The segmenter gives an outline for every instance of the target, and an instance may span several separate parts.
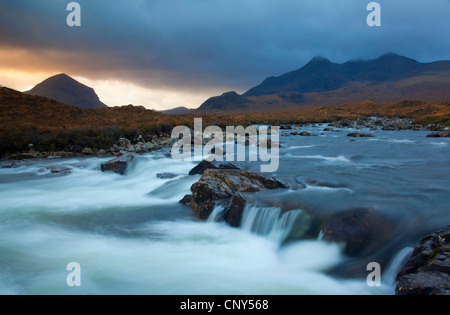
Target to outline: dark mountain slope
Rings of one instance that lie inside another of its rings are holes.
[[[69,105],[76,106],[81,108],[88,109],[107,107],[107,106],[99,100],[99,98],[93,89],[83,84],[82,84],[65,74],[60,74],[49,78],[37,85],[31,90],[26,92],[27,94],[45,97]]]
[[[323,57],[315,57],[302,68],[277,77],[270,77],[241,96],[235,93],[231,96],[227,93],[218,97],[211,98],[200,107],[200,111],[269,111],[279,109],[313,107],[329,105],[336,105],[351,102],[355,103],[370,100],[378,102],[394,102],[407,99],[431,102],[441,102],[450,100],[450,61],[439,61],[431,63],[421,63],[409,58],[390,53],[374,60],[358,61],[350,61],[343,64],[334,63]]]

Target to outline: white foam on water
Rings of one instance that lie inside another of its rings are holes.
[[[448,146],[449,143],[447,142],[431,142],[432,145],[439,146],[441,147]]]
[[[252,206],[247,206],[244,211],[241,225],[241,229],[250,233],[261,235],[281,244],[289,235],[296,224],[300,223],[304,228],[306,230],[309,220],[306,214],[301,210],[294,210],[283,213],[283,211],[279,208],[263,208]]]
[[[14,247],[14,254],[4,254],[2,261],[14,261],[14,271],[1,271],[1,276],[15,278],[15,284],[3,284],[2,292],[19,292],[25,294],[213,294],[370,294],[375,292],[362,280],[339,280],[325,274],[325,270],[343,261],[339,246],[319,241],[309,241],[299,242],[280,250],[278,242],[217,223],[179,222],[162,222],[145,226],[150,231],[160,233],[162,237],[154,239],[125,239],[81,232],[61,230],[52,226],[29,226],[23,229],[10,229],[2,231],[0,250]],[[77,262],[81,265],[82,283],[81,288],[70,288],[65,284],[68,273],[65,269],[69,262]]]
[[[169,197],[165,195],[161,196],[150,193],[172,180],[166,179],[158,179],[155,174],[162,173],[188,174],[194,163],[184,162],[179,163],[169,159],[156,159],[139,157],[134,168],[130,169],[128,174],[124,176],[112,173],[102,173],[99,168],[101,163],[108,159],[93,159],[87,166],[79,167],[73,167],[72,174],[50,178],[42,176],[32,180],[4,184],[0,184],[0,211],[23,211],[27,212],[40,211],[55,211],[59,212],[88,211],[113,207],[120,207],[139,206],[174,203],[178,201],[185,195],[189,193],[189,188],[198,178],[194,177],[178,181]],[[65,165],[74,165],[77,161],[66,160]],[[30,167],[31,171],[42,167],[42,165]]]
[[[415,248],[407,247],[400,251],[394,258],[386,272],[383,275],[384,281],[386,285],[392,288],[392,292],[390,293],[394,294],[396,282],[396,278],[399,273],[403,267],[406,263],[408,259],[411,255],[414,249]]]
[[[342,187],[332,187],[320,186],[316,186],[306,185],[306,190],[315,191],[324,191],[328,192],[337,191],[345,191],[350,193],[354,193],[354,191],[348,188]]]
[[[402,139],[404,140],[392,140],[392,143],[410,144],[416,143],[416,141],[412,140]]]
[[[317,146],[315,145],[307,145],[303,146],[291,146],[285,149],[288,150],[303,149],[312,148]]]
[[[61,213],[66,215],[82,213],[96,214],[97,210],[135,206],[176,205],[183,196],[190,193],[190,187],[199,177],[186,175],[197,164],[193,162],[177,162],[161,156],[148,155],[137,157],[136,165],[124,176],[99,171],[100,164],[108,159],[76,159],[47,162],[25,167],[23,173],[36,172],[41,168],[55,165],[73,168],[71,174],[56,177],[38,176],[34,179],[0,184],[0,294],[217,294],[368,294],[391,293],[394,285],[390,282],[381,289],[367,287],[365,279],[345,280],[333,278],[325,272],[345,261],[340,246],[319,240],[294,242],[288,246],[281,246],[293,230],[308,226],[307,216],[300,209],[284,213],[278,208],[246,207],[241,230],[216,222],[224,209],[217,207],[210,218],[210,222],[184,221],[143,222],[138,228],[140,237],[127,237],[97,233],[80,229],[74,223],[69,230],[51,220],[47,222],[41,218]],[[79,262],[82,268],[82,288],[69,288],[66,284],[66,265],[71,262]],[[330,157],[316,155],[296,158],[313,159],[330,163],[350,163],[346,156]],[[158,179],[156,173],[173,173],[179,175],[176,179]],[[339,191],[346,188],[308,187],[314,189]],[[39,220],[34,220],[35,214],[41,215]],[[17,170],[6,170],[15,174]]]
[[[298,158],[305,159],[312,159],[321,160],[332,163],[351,163],[351,161],[347,158],[345,156],[341,155],[337,157],[328,157],[321,155],[314,155],[312,156],[298,156]]]

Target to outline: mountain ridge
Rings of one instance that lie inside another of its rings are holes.
[[[296,70],[277,76],[268,77],[260,84],[250,89],[239,97],[239,103],[248,105],[239,109],[225,97],[221,96],[211,98],[199,107],[198,111],[268,111],[279,108],[294,108],[336,105],[348,102],[362,102],[368,100],[379,102],[393,102],[407,99],[427,101],[448,101],[450,97],[450,61],[446,60],[427,63],[421,63],[413,59],[392,53],[388,53],[376,59],[370,60],[351,60],[341,64],[335,63],[324,57],[315,57],[302,67]]]

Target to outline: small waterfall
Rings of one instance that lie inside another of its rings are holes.
[[[247,206],[244,212],[241,225],[242,229],[251,233],[267,237],[282,244],[294,231],[296,236],[302,236],[308,227],[309,220],[308,216],[301,210],[294,210],[283,213],[283,211],[279,208],[263,208],[252,206]]]
[[[216,206],[211,214],[208,219],[207,222],[218,222],[222,220],[223,219],[223,215],[224,207],[220,206]]]
[[[407,247],[399,252],[394,258],[389,267],[386,271],[383,276],[386,280],[386,284],[394,288],[395,288],[396,282],[396,278],[398,274],[403,267],[406,263],[408,259],[411,255],[414,249],[410,247]]]

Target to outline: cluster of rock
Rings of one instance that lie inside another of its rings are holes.
[[[154,136],[151,142],[146,142],[141,135],[136,141],[136,144],[132,144],[132,142],[125,138],[120,138],[117,144],[115,144],[110,148],[110,152],[116,153],[121,152],[129,152],[141,154],[159,150],[164,147],[171,146],[174,142],[174,140],[168,137],[159,138]]]
[[[41,152],[33,150],[29,150],[31,151],[17,154],[11,154],[6,158],[9,160],[17,160],[36,159],[41,158],[48,159],[52,159],[67,158],[71,157],[76,156],[76,154],[71,152],[62,151],[52,152]]]
[[[384,130],[399,130],[416,129],[418,130],[424,128],[418,125],[414,125],[413,120],[409,119],[398,118],[380,117],[376,118],[365,118],[354,120],[348,120],[348,119],[336,121],[329,124],[330,127],[345,128],[365,129],[366,128],[373,130],[383,129]]]
[[[299,136],[308,137],[317,136],[313,133],[305,131],[300,131],[302,132],[293,132],[289,134],[285,133],[281,135],[283,136]]]
[[[119,152],[128,152],[132,153],[143,154],[162,149],[162,148],[172,146],[175,141],[168,136],[163,134],[161,138],[154,136],[151,141],[145,142],[144,138],[141,136],[136,139],[134,145],[129,139],[121,138],[108,150],[101,149],[99,150],[90,148],[90,147],[79,148],[73,152],[68,151],[44,152],[35,151],[32,145],[30,143],[30,151],[18,154],[12,154],[6,157],[9,160],[20,160],[44,158],[47,159],[53,159],[68,158],[82,155],[83,156],[104,156],[121,154]]]
[[[442,230],[438,231],[423,239],[415,249],[411,257],[399,274],[397,279],[396,294],[399,295],[450,295],[450,225]]]

